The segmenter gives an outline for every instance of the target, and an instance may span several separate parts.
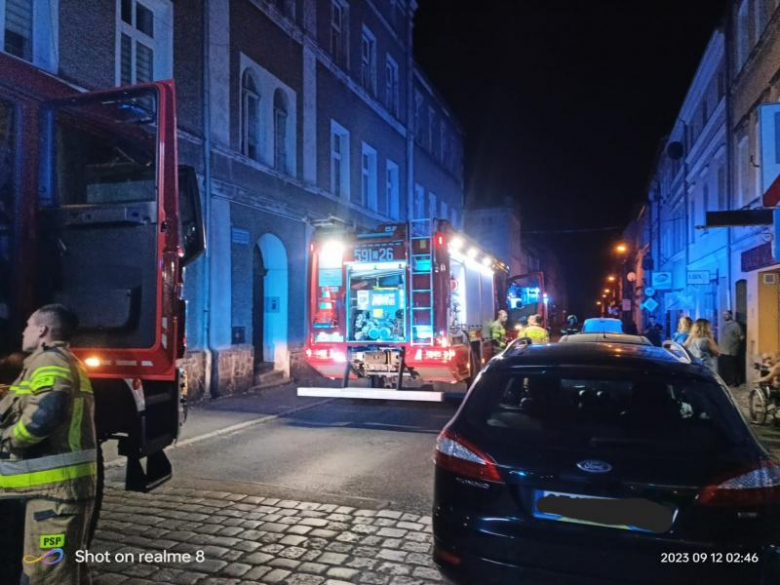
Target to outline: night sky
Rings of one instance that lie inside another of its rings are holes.
[[[662,137],[668,134],[710,36],[725,10],[723,0],[478,0],[420,0],[415,23],[416,58],[450,105],[466,132],[466,190],[469,201],[512,197],[520,206],[524,232],[546,232],[534,236],[557,252],[566,270],[571,311],[593,313],[597,296],[610,262],[610,251],[644,197]],[[573,234],[548,233],[553,230],[596,229],[620,226],[619,230],[582,232]]]

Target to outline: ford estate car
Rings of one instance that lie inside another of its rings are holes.
[[[492,360],[476,379],[459,410],[437,438],[433,516],[434,560],[447,581],[459,584],[695,584],[730,583],[770,585],[780,583],[780,466],[756,440],[722,382],[682,351],[637,344],[563,343],[546,345],[516,345]]]

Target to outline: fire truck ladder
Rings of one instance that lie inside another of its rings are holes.
[[[411,262],[411,299],[409,300],[411,319],[411,346],[432,346],[434,341],[433,281],[432,219],[418,219],[410,221],[409,255]]]

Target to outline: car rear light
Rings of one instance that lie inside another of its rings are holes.
[[[438,546],[434,546],[434,558],[438,561],[455,566],[461,565],[462,559],[454,554],[445,550]]]
[[[764,460],[756,468],[744,471],[722,482],[705,487],[699,497],[698,504],[714,507],[753,507],[771,504],[780,504],[780,464],[773,460]]]
[[[459,475],[482,481],[501,482],[502,480],[495,462],[491,457],[463,438],[448,429],[444,429],[437,439],[435,457],[435,463],[438,467]]]

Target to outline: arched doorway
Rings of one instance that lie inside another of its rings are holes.
[[[253,341],[255,348],[255,362],[273,362],[277,369],[286,369],[288,312],[288,262],[285,246],[277,236],[265,233],[259,240],[255,248],[253,272]]]

